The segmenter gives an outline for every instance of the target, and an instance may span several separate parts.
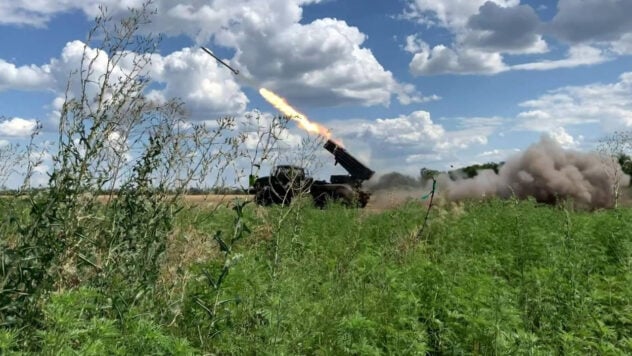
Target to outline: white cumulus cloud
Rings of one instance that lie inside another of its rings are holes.
[[[149,97],[158,101],[162,101],[172,98],[182,98],[193,120],[202,120],[213,119],[218,116],[243,112],[248,101],[232,73],[222,67],[199,49],[185,48],[165,56],[154,54],[151,62],[145,69],[145,74],[151,74],[154,80],[152,85],[159,85],[160,89],[153,89],[147,93]],[[105,74],[109,69],[111,85],[126,76],[131,70],[130,56],[119,62],[117,66],[112,66],[107,53],[98,49],[91,48],[81,41],[75,40],[67,43],[61,51],[59,57],[51,59],[49,63],[39,66],[34,65],[11,69],[14,74],[3,76],[2,71],[4,61],[0,61],[0,89],[49,89],[58,95],[51,105],[53,112],[50,116],[53,121],[58,117],[67,89],[69,97],[78,97],[83,90],[87,96],[93,98],[99,93]],[[85,87],[82,86],[76,73],[80,68],[84,55],[87,60],[83,61],[85,70],[88,63],[92,63],[92,73]],[[23,71],[22,79],[18,78]],[[70,78],[70,86],[66,85]]]
[[[424,142],[434,142],[438,141],[444,137],[445,131],[443,127],[434,123],[430,117],[430,113],[423,111],[416,111],[408,115],[403,115],[395,118],[377,119],[373,122],[371,122],[360,125],[358,134],[361,136],[369,137],[390,145],[403,146],[417,146]]]
[[[263,86],[273,89],[293,102],[301,104],[332,105],[348,104],[371,105],[388,105],[394,96],[402,103],[420,102],[428,100],[419,94],[412,85],[408,85],[398,82],[390,71],[386,70],[377,60],[370,49],[363,47],[366,37],[358,28],[348,25],[345,21],[328,18],[319,19],[307,24],[293,23],[283,26],[276,23],[270,23],[268,17],[252,15],[230,31],[221,32],[218,36],[218,43],[237,49],[235,60],[238,66]]]
[[[192,0],[185,3],[174,0],[156,0],[152,5],[158,12],[147,29],[169,35],[187,35],[200,44],[217,44],[235,50],[234,62],[242,72],[254,82],[274,89],[294,102],[302,104],[309,103],[332,106],[342,104],[377,105],[388,105],[394,97],[402,104],[416,103],[439,99],[434,96],[423,97],[412,85],[397,81],[391,72],[383,68],[369,48],[363,47],[366,37],[358,28],[348,25],[345,21],[329,18],[318,19],[309,23],[301,23],[303,7],[321,0]],[[44,26],[56,13],[77,9],[92,17],[98,13],[98,4],[103,3],[114,17],[121,16],[128,7],[140,5],[141,0],[88,0],[81,2],[65,0],[35,1],[18,0],[0,7],[0,18],[4,15],[5,23]],[[243,98],[238,98],[236,106],[243,104]],[[217,88],[212,84],[208,89],[217,92]],[[234,92],[231,87],[224,90]]]
[[[410,64],[410,70],[413,75],[432,75],[449,73],[460,74],[495,74],[507,70],[507,66],[504,64],[502,56],[498,53],[481,51],[473,48],[455,50],[444,45],[438,45],[431,48],[425,43],[418,40],[416,46],[419,50],[415,52],[412,60]],[[416,47],[407,46],[411,49]]]
[[[154,81],[163,84],[165,88],[152,90],[148,96],[160,100],[176,97],[183,99],[193,119],[200,120],[212,119],[218,115],[240,113],[245,110],[248,100],[231,72],[220,66],[213,60],[209,60],[209,56],[200,49],[184,48],[165,56],[153,55],[150,73]]]
[[[434,166],[441,165],[445,166],[447,161],[457,161],[461,159],[464,151],[472,150],[472,155],[476,147],[483,147],[487,145],[488,137],[494,133],[503,122],[501,118],[464,118],[452,119],[457,122],[456,128],[447,129],[442,125],[433,121],[429,113],[425,111],[415,111],[408,114],[390,118],[380,118],[373,120],[358,120],[333,123],[332,131],[337,137],[341,137],[345,143],[349,142],[351,152],[365,152],[364,156],[371,158],[366,162],[372,169],[384,172],[395,170],[408,173],[415,173],[423,166]]]
[[[47,66],[42,66],[40,67],[35,65],[17,66],[2,59],[0,59],[0,92],[11,89],[24,90],[46,90],[50,85],[50,68]]]
[[[25,137],[31,135],[35,129],[37,125],[36,120],[30,119],[25,119],[17,117],[0,121],[0,136]]]
[[[526,101],[520,104],[527,110],[519,113],[517,129],[522,130],[549,132],[572,126],[587,125],[597,125],[606,131],[625,130],[632,128],[632,73],[628,72],[621,75],[618,81],[611,83],[598,83],[582,86],[568,86],[553,90],[535,99]]]
[[[558,9],[557,13],[550,23],[550,27],[553,33],[562,39],[572,43],[582,43],[586,44],[598,42],[606,42],[615,41],[632,32],[632,21],[630,21],[630,15],[632,12],[632,2],[625,0],[559,0],[557,5]]]
[[[479,12],[468,19],[467,26],[461,42],[473,47],[493,51],[512,53],[542,53],[548,50],[546,43],[538,32],[540,24],[540,20],[534,9],[527,5],[507,6],[501,6],[495,3],[488,1],[479,8]]]
[[[555,17],[548,21],[541,19],[535,10],[528,4],[521,4],[519,0],[512,1],[408,0],[408,8],[403,17],[431,26],[436,26],[446,29],[452,36],[452,42],[436,44],[432,46],[426,45],[420,33],[408,38],[406,48],[413,56],[409,64],[412,75],[458,74],[494,74],[511,70],[549,70],[599,64],[618,56],[632,54],[632,25],[627,16],[632,10],[632,2],[616,0],[559,0]],[[545,35],[569,45],[566,56],[562,58],[535,58],[529,61],[523,57],[516,64],[508,65],[507,58],[514,55],[530,55],[546,53],[550,50]]]
[[[556,60],[546,60],[535,62],[520,64],[512,66],[511,69],[516,70],[549,70],[561,68],[570,68],[597,64],[612,60],[600,49],[586,45],[577,45],[569,47],[567,58]]]
[[[467,1],[453,0],[444,1],[426,0],[409,0],[409,5],[405,17],[421,23],[440,27],[449,31],[453,37],[453,43],[444,43],[431,46],[425,43],[420,35],[413,35],[407,39],[406,49],[414,55],[409,65],[412,75],[465,74],[495,74],[511,69],[505,62],[504,55],[509,54],[541,53],[548,51],[548,46],[538,31],[540,21],[532,7],[519,4],[519,0],[498,0],[494,1],[478,0]]]
[[[563,127],[559,127],[546,133],[562,147],[568,149],[575,148],[578,144],[574,137],[567,132]]]
[[[460,28],[465,26],[469,18],[477,13],[479,8],[490,0],[409,0],[408,6],[404,14],[405,17],[412,19],[425,24],[449,28]],[[520,0],[493,0],[489,2],[505,7],[518,5]]]

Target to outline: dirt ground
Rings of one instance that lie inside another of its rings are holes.
[[[410,199],[415,199],[415,194],[411,194],[410,192],[396,192],[390,192],[373,195],[365,209],[371,212],[379,212],[395,208],[405,203]],[[252,195],[188,195],[184,197],[186,201],[196,205],[200,205],[215,206],[225,204],[229,204],[236,199],[247,200],[251,200],[255,197]]]
[[[254,196],[250,195],[216,195],[187,195],[184,197],[187,202],[194,204],[205,205],[205,204],[212,205],[225,204],[229,204],[236,199],[243,200],[252,200]]]
[[[219,204],[228,204],[237,199],[246,200],[250,200],[254,199],[252,195],[220,195],[211,194],[207,195],[185,195],[184,200],[192,204],[201,205],[206,205],[206,204],[215,206]],[[107,195],[102,195],[98,197],[98,201],[102,203],[107,202],[110,197]]]
[[[415,200],[417,194],[408,191],[404,192],[400,191],[391,191],[387,192],[382,192],[373,195],[365,209],[368,212],[380,212],[396,208],[401,205],[412,199]],[[229,206],[235,199],[252,201],[255,197],[252,195],[220,195],[211,194],[207,195],[185,195],[184,200],[192,205],[201,206],[212,207],[214,208],[220,205]],[[103,203],[107,201],[109,196],[103,195],[98,197],[98,200]]]

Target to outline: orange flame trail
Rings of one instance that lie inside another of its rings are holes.
[[[297,111],[287,103],[287,101],[273,92],[265,88],[261,88],[259,92],[262,96],[265,99],[272,105],[284,114],[288,116],[292,119],[297,122],[300,127],[311,133],[315,133],[320,135],[327,139],[331,139],[331,134],[329,130],[323,126],[317,123],[309,121],[309,119],[303,114]]]

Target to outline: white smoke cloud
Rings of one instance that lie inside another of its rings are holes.
[[[543,135],[540,141],[520,152],[494,150],[483,153],[484,158],[510,153],[503,158],[504,163],[496,173],[492,170],[480,170],[474,178],[458,177],[458,171],[451,174],[440,174],[437,178],[439,196],[450,201],[458,201],[472,199],[477,200],[497,197],[505,199],[513,197],[520,199],[534,198],[538,202],[551,204],[570,199],[578,206],[592,209],[613,207],[616,199],[615,188],[629,186],[630,177],[622,173],[620,166],[596,153],[588,153],[565,149],[557,143],[555,139],[548,135]],[[429,182],[424,182],[416,178],[396,173],[390,173],[382,176],[370,185],[377,197],[394,197],[399,201],[412,198],[416,199],[430,189]]]
[[[594,208],[612,207],[614,203],[613,187],[618,184],[623,187],[629,185],[630,177],[622,173],[619,166],[611,166],[597,154],[563,149],[553,138],[544,135],[541,140],[524,151],[508,158],[497,174],[492,171],[481,171],[475,178],[453,181],[445,177],[441,178],[439,184],[445,192],[445,196],[451,200],[478,199],[497,196],[503,198],[516,197],[522,199],[532,197],[541,202],[553,203],[563,199],[571,199],[582,206]],[[619,170],[618,174],[609,174],[612,169]]]

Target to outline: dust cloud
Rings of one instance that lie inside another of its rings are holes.
[[[451,178],[446,174],[442,174],[437,177],[437,194],[442,200],[455,201],[470,199],[485,199],[493,197],[525,199],[532,196],[538,202],[553,204],[560,201],[571,200],[577,205],[591,209],[611,207],[615,204],[613,190],[614,186],[627,187],[630,182],[630,177],[624,174],[618,164],[597,154],[564,149],[555,141],[547,136],[543,136],[540,141],[520,153],[508,158],[496,174],[493,170],[481,170],[474,178]],[[369,182],[368,187],[373,193],[372,201],[380,205],[394,205],[411,198],[417,199],[430,191],[430,185],[414,178],[395,173],[390,173],[373,182]]]

